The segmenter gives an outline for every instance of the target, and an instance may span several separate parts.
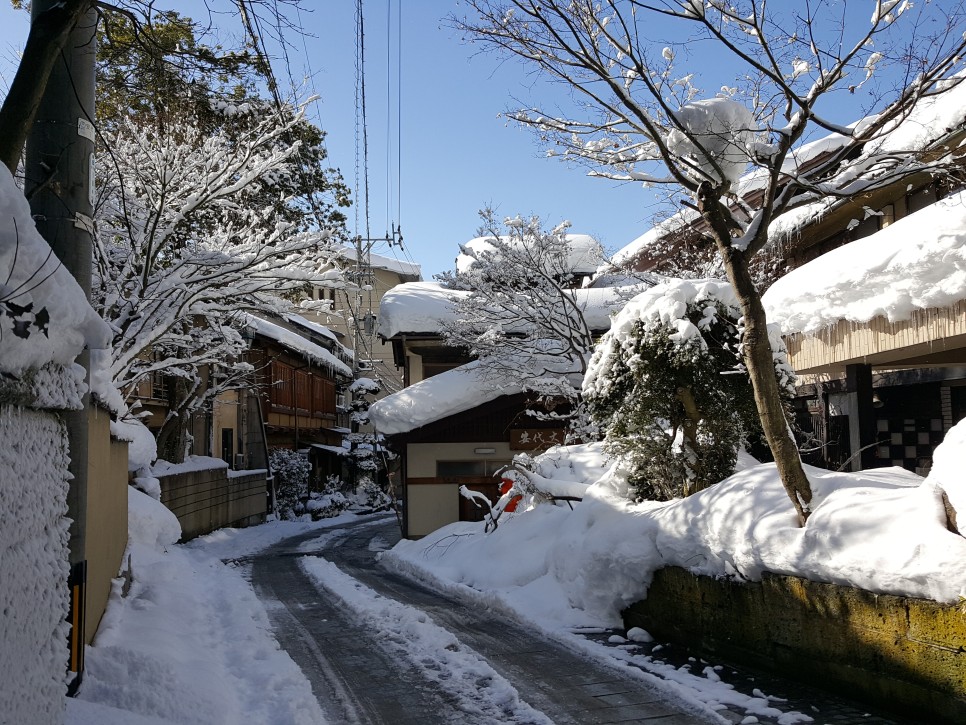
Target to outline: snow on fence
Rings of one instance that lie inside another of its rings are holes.
[[[225,463],[217,459],[194,460],[197,465],[185,467],[169,467],[168,472],[155,470],[154,474],[160,482],[162,502],[177,516],[182,528],[182,542],[227,526],[242,526],[264,522],[267,511],[267,474],[266,470],[230,471]]]

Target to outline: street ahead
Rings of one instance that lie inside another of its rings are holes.
[[[796,723],[801,722],[878,725],[905,721],[877,716],[862,708],[781,680],[729,667],[722,670],[736,686],[760,694],[759,687],[784,695],[763,700],[768,708],[752,721],[742,709],[720,709],[715,717],[699,711],[684,698],[673,699],[674,683],[663,684],[654,676],[624,665],[620,670],[570,649],[512,621],[484,604],[466,602],[431,590],[379,567],[376,553],[392,547],[399,537],[395,518],[371,519],[292,537],[271,547],[252,559],[252,582],[268,613],[278,641],[308,677],[318,701],[332,723],[587,723],[634,722],[668,725],[708,722]],[[662,657],[686,668],[696,659],[670,646],[657,645]],[[605,643],[611,632],[583,633],[585,637]]]

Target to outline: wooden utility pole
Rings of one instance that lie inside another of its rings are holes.
[[[94,149],[94,94],[97,14],[89,9],[73,28],[63,48],[54,59],[43,95],[27,138],[24,168],[25,190],[38,231],[50,245],[57,257],[89,297],[91,292]],[[88,450],[89,446],[88,395],[83,409],[67,413],[71,481],[68,490],[68,515],[72,522],[69,529],[71,650],[70,671],[75,674],[70,688],[75,691],[83,674],[87,554],[86,541]],[[50,14],[65,6],[60,0],[34,0],[31,11],[32,25],[49,22]],[[79,361],[89,370],[89,358],[86,352]]]

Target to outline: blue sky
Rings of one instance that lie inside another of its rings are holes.
[[[401,155],[397,148],[396,111],[396,19],[400,0],[366,0],[366,78],[369,152],[370,228],[373,236],[383,236],[392,222],[401,223],[406,253],[380,245],[373,251],[421,263],[425,279],[452,267],[460,244],[474,237],[479,224],[478,210],[489,204],[504,216],[537,214],[552,224],[568,218],[575,232],[593,234],[608,248],[619,248],[650,227],[650,196],[638,186],[587,178],[584,171],[544,157],[533,135],[497,117],[512,103],[511,96],[526,97],[531,82],[517,65],[499,63],[499,59],[462,43],[457,33],[444,25],[443,18],[458,9],[454,0],[427,0],[404,2],[401,65]],[[325,9],[300,15],[306,30],[314,36],[304,39],[309,61],[306,65],[300,38],[291,52],[291,68],[298,82],[308,70],[314,74],[310,90],[322,97],[312,114],[326,133],[331,163],[340,169],[351,187],[355,182],[355,3],[350,0],[324,3]],[[27,31],[27,15],[0,2],[0,90],[5,90]],[[387,59],[387,10],[391,1],[393,17],[392,46]],[[159,2],[159,6],[188,8],[189,15],[200,3]],[[392,63],[392,98],[387,101],[387,60]],[[350,210],[350,225],[355,232],[355,212]],[[393,145],[387,152],[387,135]]]
[[[400,0],[368,0],[365,4],[367,109],[369,133],[370,227],[375,237],[383,234],[389,221],[401,220],[407,252],[423,266],[424,278],[452,267],[459,245],[473,237],[479,224],[478,210],[490,204],[503,216],[536,214],[553,224],[568,218],[574,231],[596,235],[606,247],[622,247],[648,228],[650,196],[638,186],[587,178],[584,171],[544,157],[533,135],[498,118],[515,97],[527,97],[532,82],[518,65],[505,63],[464,43],[442,19],[459,8],[450,0],[403,3],[401,55],[397,55],[397,20]],[[353,1],[343,0],[315,13],[306,24],[319,38],[307,41],[317,91],[322,96],[320,125],[329,132],[328,147],[332,159],[352,185],[355,172],[355,106],[354,85],[355,26]],[[397,104],[396,58],[401,57],[401,104]],[[401,155],[397,146],[396,108],[401,108]],[[387,14],[392,7],[391,32],[387,35]],[[387,87],[387,60],[392,65],[390,83]]]

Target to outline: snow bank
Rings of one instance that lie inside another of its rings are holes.
[[[966,539],[948,532],[937,485],[896,467],[851,474],[807,468],[814,492],[812,517],[802,529],[772,463],[745,468],[719,484],[684,500],[631,504],[621,493],[627,488],[620,472],[613,468],[600,477],[573,511],[564,506],[539,505],[523,513],[505,514],[497,531],[484,535],[481,524],[458,523],[443,528],[418,541],[402,541],[383,559],[394,568],[423,571],[430,577],[478,589],[526,616],[535,612],[553,626],[619,626],[621,609],[645,596],[654,571],[672,565],[710,576],[738,576],[755,582],[767,571],[862,588],[868,591],[954,602],[966,591]],[[956,433],[947,449],[937,451],[939,477],[955,463],[961,471],[966,464],[966,433]],[[966,485],[958,482],[949,495],[958,501],[966,496]],[[541,464],[542,475],[552,471]],[[563,479],[571,475],[561,468]]]
[[[160,549],[177,543],[182,534],[181,525],[174,513],[153,497],[133,487],[128,486],[128,514],[129,544],[138,544],[151,549]]]
[[[52,362],[68,367],[85,346],[104,349],[109,346],[111,337],[110,329],[89,304],[87,296],[51,251],[50,247],[37,231],[31,216],[28,202],[15,184],[10,172],[4,167],[0,172],[0,296],[0,329],[3,341],[0,347],[0,371],[19,377],[28,369],[37,369]]]
[[[833,250],[794,270],[774,283],[763,298],[769,320],[780,325],[783,333],[813,333],[840,320],[864,323],[880,315],[892,322],[909,319],[914,310],[947,306],[966,298],[966,192],[960,192],[905,217],[876,233]]]
[[[69,705],[66,725],[97,723],[232,725],[242,722],[287,725],[315,725],[326,720],[306,678],[273,638],[268,617],[242,572],[217,558],[228,553],[217,544],[226,537],[236,544],[230,556],[240,556],[285,536],[299,533],[304,528],[277,526],[254,527],[248,547],[239,543],[246,538],[245,533],[227,529],[184,546],[173,544],[181,530],[172,514],[156,501],[133,488],[129,490],[131,572],[133,576],[129,593],[123,597],[118,579],[94,643],[87,651],[85,678],[78,695],[80,702]],[[16,722],[37,722],[28,718]]]
[[[943,489],[957,514],[958,528],[962,531],[966,530],[966,473],[964,473],[964,462],[966,462],[966,421],[961,421],[946,433],[943,442],[934,452],[932,465],[927,481]]]
[[[58,416],[5,405],[0,407],[0,490],[0,609],[2,620],[0,638],[0,721],[36,725],[59,725],[62,719],[65,669],[68,661],[67,634],[68,590],[68,529],[66,497],[69,477],[66,432]]]

